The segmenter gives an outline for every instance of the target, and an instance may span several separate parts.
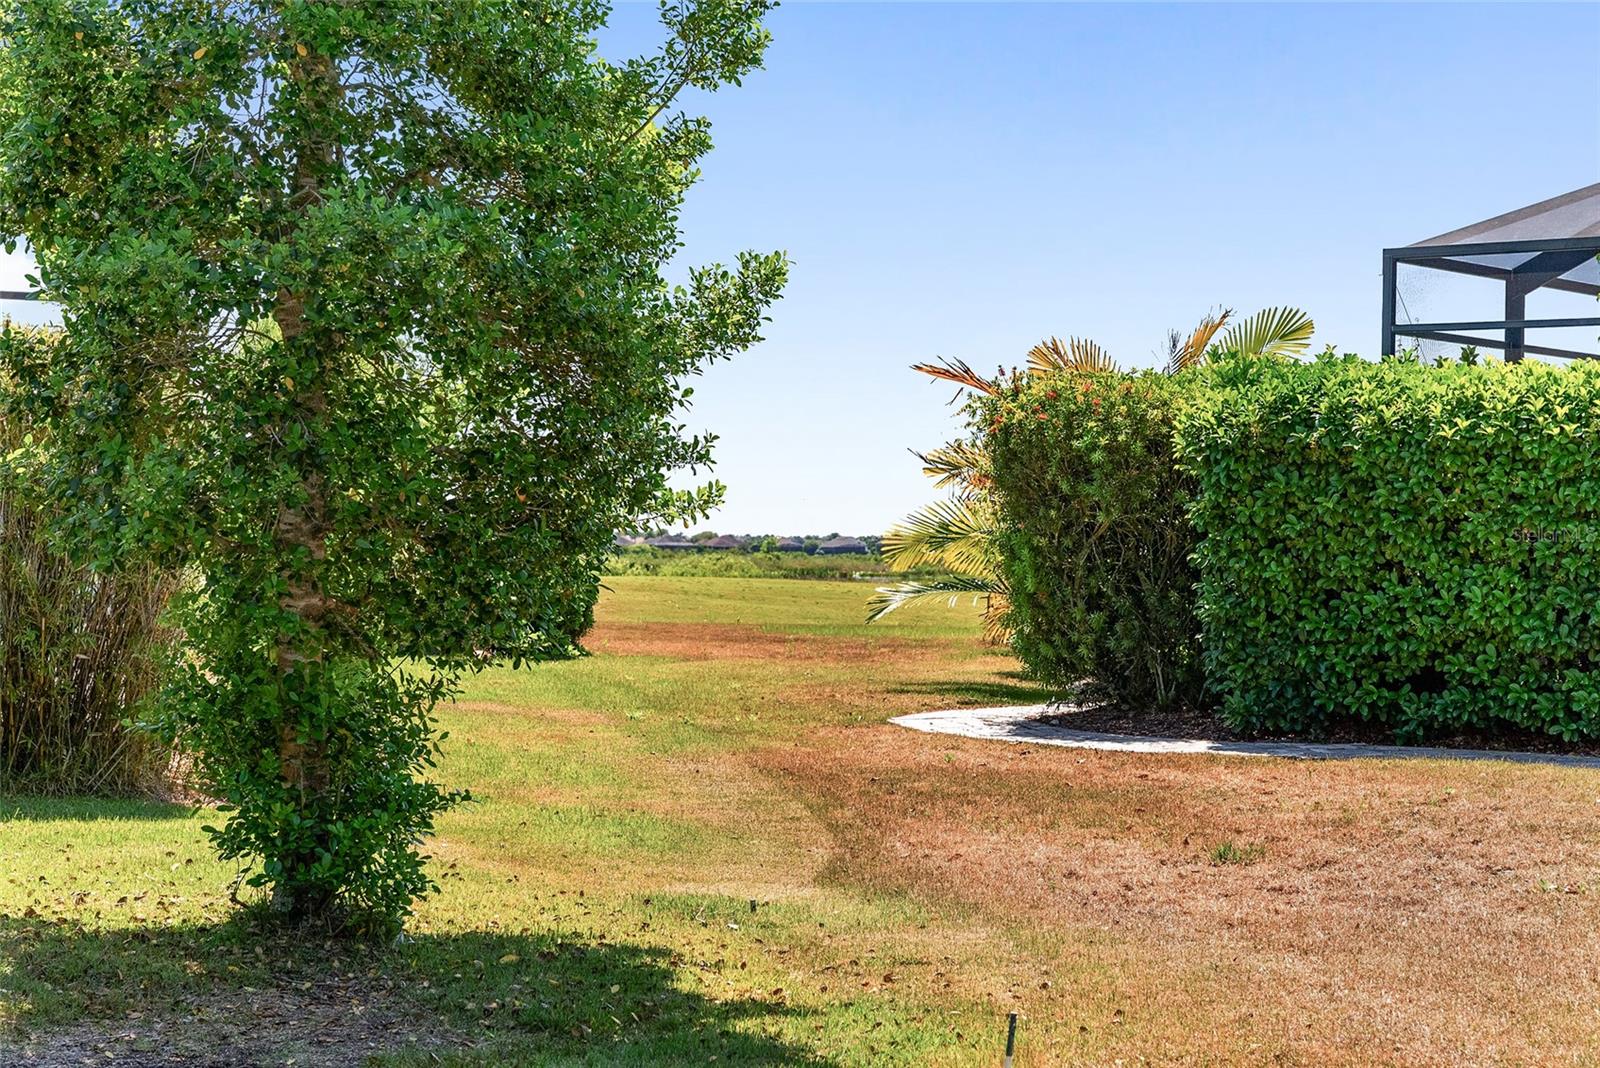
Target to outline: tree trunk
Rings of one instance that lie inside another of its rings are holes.
[[[305,294],[280,288],[272,314],[285,346],[313,369],[303,382],[286,383],[293,392],[288,417],[302,426],[303,442],[293,460],[298,466],[300,500],[281,502],[272,533],[284,556],[293,560],[282,575],[286,586],[278,607],[298,618],[298,626],[280,632],[274,653],[280,674],[278,752],[282,779],[298,799],[297,807],[302,813],[322,807],[333,784],[324,740],[299,735],[298,697],[320,684],[327,657],[326,621],[333,603],[324,591],[319,571],[326,556],[329,530],[326,481],[316,459],[316,444],[324,427],[327,411],[326,381],[329,339],[305,326]],[[337,70],[329,56],[311,51],[292,62],[290,77],[301,86],[312,118],[296,156],[294,183],[288,202],[290,225],[322,201],[323,180],[335,164],[336,150],[327,125],[314,120],[336,107],[340,91]],[[303,875],[325,843],[324,819],[313,818],[317,838],[304,854],[284,857],[284,875],[273,885],[273,909],[297,920],[324,914],[331,904],[332,889],[315,886]]]

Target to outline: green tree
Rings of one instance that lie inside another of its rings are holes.
[[[60,502],[68,529],[102,567],[142,560],[190,568],[197,585],[178,607],[190,655],[163,703],[162,725],[197,754],[196,772],[230,815],[212,834],[222,856],[247,861],[282,915],[392,927],[431,886],[418,849],[436,814],[459,797],[428,780],[438,742],[430,717],[463,672],[497,657],[518,663],[569,655],[589,623],[614,530],[699,519],[717,493],[669,491],[665,472],[707,460],[709,441],[681,432],[686,376],[753,343],[787,270],[782,255],[741,255],[737,268],[707,267],[673,288],[661,274],[679,247],[679,204],[711,142],[705,120],[668,112],[681,92],[736,83],[762,59],[766,0],[664,2],[662,51],[615,65],[597,58],[593,41],[608,12],[602,3],[441,3],[436,0],[10,0],[0,7],[0,230],[35,250],[42,290],[61,305],[65,329],[55,341],[10,331],[0,343],[21,404],[49,425],[54,450],[28,459],[35,484]]]

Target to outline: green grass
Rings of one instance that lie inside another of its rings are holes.
[[[784,633],[852,636],[875,642],[890,638],[978,638],[977,611],[966,611],[967,601],[958,602],[958,611],[947,611],[939,604],[896,613],[875,624],[865,624],[865,602],[871,591],[869,584],[835,582],[796,584],[778,581],[709,577],[665,577],[642,580],[636,577],[618,576],[604,580],[610,591],[602,600],[602,614],[608,623],[714,623],[751,625]]]
[[[1208,854],[1210,861],[1213,865],[1249,865],[1258,863],[1265,858],[1265,847],[1260,843],[1237,844],[1231,840],[1225,840],[1211,849]]]
[[[811,728],[881,721],[886,684],[905,707],[944,701],[943,688],[1000,685],[1011,664],[978,642],[975,612],[918,611],[870,628],[863,624],[864,584],[624,576],[608,579],[594,657],[518,671],[497,667],[470,680],[460,704],[440,711],[449,738],[439,776],[480,799],[442,818],[432,847],[441,891],[421,904],[404,945],[381,949],[304,943],[253,930],[227,898],[236,870],[213,859],[199,827],[219,815],[190,807],[121,801],[0,799],[0,1023],[38,1037],[72,1021],[105,1021],[110,1028],[180,1010],[184,998],[239,997],[267,985],[316,984],[330,952],[352,971],[398,981],[405,1011],[467,1035],[479,1048],[449,1053],[447,1064],[836,1063],[986,1063],[994,1042],[976,1040],[993,1013],[969,995],[934,1004],[881,981],[899,959],[926,960],[926,910],[906,896],[847,889],[814,879],[817,826],[808,809],[742,756],[803,737]],[[684,628],[704,628],[724,645],[714,659],[605,651],[610,625],[627,634],[681,641]],[[739,634],[774,635],[774,655],[742,657]],[[421,1054],[389,1056],[395,1064],[436,1063]],[[841,960],[851,979],[829,983]]]
[[[0,1065],[17,1041],[60,1044],[87,1032],[119,1051],[161,1050],[179,1034],[211,1061],[349,1065],[380,1043],[379,1065],[997,1065],[1008,1011],[1022,1012],[1018,1067],[1149,1063],[1299,1065],[1594,1062],[1592,935],[1600,916],[1594,773],[1582,769],[1436,761],[1299,762],[1094,752],[933,737],[883,725],[897,712],[1042,699],[1008,657],[981,643],[976,611],[925,607],[863,625],[863,583],[627,577],[611,579],[587,659],[475,676],[440,721],[450,732],[438,776],[479,798],[440,819],[430,868],[441,889],[420,904],[401,945],[374,947],[255,929],[227,893],[238,871],[213,859],[199,827],[217,813],[148,802],[0,798]],[[53,1049],[58,1063],[105,1063],[105,1050]]]

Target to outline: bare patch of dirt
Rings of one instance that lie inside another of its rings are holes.
[[[439,1022],[418,1017],[387,984],[362,980],[332,979],[251,991],[196,995],[158,1009],[133,1013],[117,1021],[90,1021],[9,1041],[20,1047],[20,1061],[0,1056],[8,1068],[75,1068],[88,1064],[113,1068],[277,1068],[287,1063],[303,1068],[347,1068],[375,1054],[408,1049],[431,1050],[460,1049],[468,1045],[465,1038]]]

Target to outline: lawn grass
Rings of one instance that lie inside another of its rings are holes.
[[[440,776],[479,799],[441,819],[432,868],[442,891],[422,903],[402,945],[378,948],[260,934],[239,921],[227,891],[235,871],[211,859],[199,828],[215,814],[150,803],[0,798],[0,1051],[26,1040],[39,1056],[149,1048],[271,1052],[272,1062],[494,1065],[654,1064],[996,1065],[1009,1010],[1022,1013],[1018,1064],[1198,1063],[1327,1064],[1591,1063],[1597,1056],[1600,929],[1600,777],[1585,770],[1436,761],[1329,764],[1049,750],[921,735],[883,724],[897,712],[1039,700],[1009,658],[981,644],[973,611],[930,608],[862,626],[863,585],[775,580],[613,577],[585,660],[482,674],[441,718],[450,735]]]

